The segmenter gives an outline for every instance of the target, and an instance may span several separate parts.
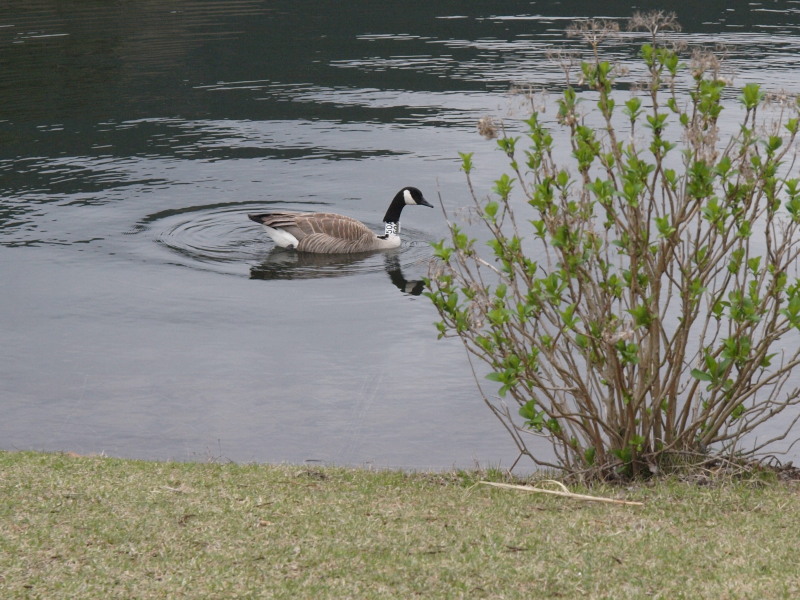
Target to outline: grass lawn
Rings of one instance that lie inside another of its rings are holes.
[[[572,491],[645,502],[643,506],[610,505],[474,485],[475,473],[419,473],[291,466],[144,462],[57,454],[0,452],[0,598],[128,598],[616,598],[767,599],[800,597],[800,485],[796,482],[717,482],[705,486],[668,480],[627,488],[608,486]]]

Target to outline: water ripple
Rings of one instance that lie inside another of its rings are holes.
[[[422,290],[421,278],[426,272],[431,253],[428,240],[423,233],[412,228],[403,228],[405,240],[400,248],[390,251],[345,255],[322,255],[304,254],[275,247],[260,227],[247,218],[248,212],[263,211],[265,202],[255,205],[236,203],[198,206],[154,213],[141,220],[129,234],[139,236],[147,236],[152,243],[138,245],[147,260],[159,260],[166,263],[198,270],[265,280],[296,279],[308,279],[362,275],[386,272],[393,284],[404,292],[416,295]],[[367,222],[376,231],[380,229],[380,224]]]

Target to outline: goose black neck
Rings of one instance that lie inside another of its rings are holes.
[[[389,207],[384,217],[383,221],[385,222],[398,223],[400,219],[401,213],[406,204],[402,191],[396,194]]]

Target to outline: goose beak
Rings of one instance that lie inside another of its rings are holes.
[[[434,208],[433,207],[433,205],[428,202],[423,198],[416,202],[418,203],[416,204]]]

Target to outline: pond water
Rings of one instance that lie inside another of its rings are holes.
[[[475,122],[487,114],[523,119],[518,99],[506,93],[512,83],[559,91],[561,71],[545,58],[550,50],[574,44],[562,31],[574,17],[629,17],[630,3],[587,3],[433,1],[424,3],[333,2],[156,0],[133,2],[8,0],[0,6],[0,342],[0,449],[62,450],[149,459],[320,462],[416,468],[511,464],[515,448],[480,400],[460,342],[436,339],[435,310],[418,291],[432,253],[427,243],[446,235],[442,211],[411,207],[403,213],[404,245],[397,251],[353,258],[309,258],[276,249],[246,213],[269,208],[339,211],[378,227],[389,200],[402,186],[413,185],[454,213],[469,202],[457,151],[475,151],[477,188],[488,191],[503,167],[502,155],[475,133]],[[737,85],[756,80],[776,89],[800,90],[800,1],[700,4],[678,12],[686,42],[726,45],[727,65]],[[615,50],[629,56],[635,35],[618,40]]]

